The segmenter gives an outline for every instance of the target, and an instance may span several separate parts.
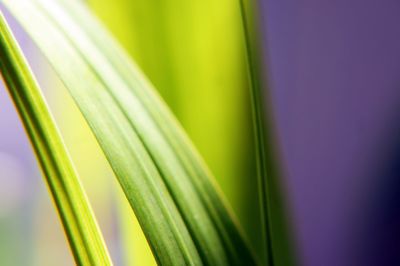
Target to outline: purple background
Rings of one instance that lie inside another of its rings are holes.
[[[296,233],[300,259],[304,265],[400,265],[400,121],[400,2],[396,0],[261,0],[265,41],[268,50],[273,102],[282,153],[286,168],[286,182],[292,208],[292,222]],[[0,146],[0,152],[20,158],[26,172],[34,176],[38,175],[29,145],[13,107],[4,89],[0,89],[0,116],[2,120]],[[28,229],[32,216],[22,214],[32,207],[29,200],[36,197],[30,194],[18,211],[21,216],[9,223],[24,223],[19,227]],[[25,250],[31,237],[27,234],[19,233],[27,238]],[[30,178],[26,183],[28,187],[35,184]]]
[[[261,1],[264,37],[269,56],[268,60],[272,87],[272,97],[283,156],[287,173],[287,189],[291,196],[290,201],[293,207],[293,222],[297,236],[301,260],[306,265],[400,265],[399,202],[400,192],[399,157],[400,79],[400,1],[388,0],[377,1],[371,0],[268,0]]]

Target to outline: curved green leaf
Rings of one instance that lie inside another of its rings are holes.
[[[61,219],[77,264],[82,265],[112,265],[107,250],[88,201],[69,157],[37,83],[33,76],[25,59],[10,31],[3,17],[0,13],[0,71],[25,127],[37,156]]]
[[[5,3],[36,42],[63,80],[92,129],[112,167],[130,203],[136,214],[158,262],[164,265],[203,264],[214,265],[255,264],[255,261],[232,216],[202,161],[171,113],[142,74],[119,47],[90,14],[78,2],[68,1],[39,1],[6,0]],[[58,3],[65,5],[62,9]]]
[[[121,184],[142,226],[157,259],[162,264],[168,265],[195,264],[221,265],[236,264],[255,264],[254,260],[233,219],[201,160],[168,109],[142,74],[112,39],[81,5],[72,1],[62,1],[69,12],[59,6],[56,1],[17,1],[13,0],[4,2],[28,31],[52,64],[70,91],[96,136]]]

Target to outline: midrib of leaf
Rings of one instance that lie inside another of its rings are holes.
[[[260,44],[260,40],[255,33],[258,21],[257,8],[258,1],[248,0],[239,0],[240,10],[242,18],[243,30],[250,89],[256,151],[260,203],[265,249],[264,260],[267,265],[271,266],[276,265],[280,266],[295,265],[294,250],[287,218],[287,211],[282,192],[282,176],[280,172],[276,149],[277,145],[273,141],[275,140],[274,129],[271,122],[272,116],[267,110],[272,111],[271,107],[265,108],[264,103],[269,95],[265,89],[266,79],[263,75],[262,55]]]
[[[62,10],[54,11],[57,7],[55,2],[39,1],[47,4],[43,10],[37,9],[34,4],[20,1],[5,1],[17,17],[39,45],[68,87],[98,139],[135,211],[154,252],[159,262],[166,264],[172,261],[179,265],[183,253],[194,264],[204,263],[212,265],[235,264],[253,265],[255,262],[232,217],[211,180],[209,173],[170,113],[135,66],[130,63],[116,45],[107,48],[112,41],[97,25],[89,28],[86,34],[93,32],[90,37],[101,35],[100,42],[87,40],[79,27],[86,27],[85,23],[75,27]],[[149,185],[138,184],[140,178],[160,183],[156,186],[160,191]],[[186,242],[171,241],[171,236],[177,235]],[[165,212],[172,212],[174,219],[164,219]],[[108,60],[118,67],[119,73],[109,66]],[[84,12],[77,8],[70,13],[74,15]],[[75,69],[75,74],[68,73],[67,65]],[[49,22],[46,16],[54,16],[58,19]],[[98,46],[101,46],[101,51],[107,53],[107,58],[103,58]],[[150,169],[150,173],[136,170],[144,168]],[[52,24],[58,25],[67,39]],[[111,110],[108,114],[103,110],[106,105]],[[152,216],[148,212],[152,207],[156,210]],[[161,193],[158,199],[154,199],[154,193]],[[119,140],[110,142],[110,135]],[[64,51],[64,57],[59,57],[60,50]],[[160,221],[165,222],[165,227],[159,225]],[[147,193],[144,189],[150,189],[151,193]],[[82,79],[86,85],[79,84]],[[116,154],[115,147],[120,148]],[[160,205],[166,209],[159,210]],[[40,32],[46,32],[46,37]]]
[[[37,83],[34,78],[25,59],[16,42],[3,16],[0,14],[0,70],[6,85],[26,129],[42,169],[49,188],[60,216],[76,262],[81,265],[112,265],[109,255],[88,201],[69,157]]]

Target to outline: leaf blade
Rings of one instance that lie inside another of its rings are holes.
[[[140,71],[136,65],[129,58],[120,46],[107,36],[107,32],[101,32],[101,28],[96,21],[90,19],[77,7],[78,3],[73,1],[60,1],[70,12],[83,28],[86,28],[86,32],[93,40],[97,44],[101,45],[102,50],[113,65],[121,74],[143,103],[159,128],[163,133],[168,143],[176,155],[179,159],[182,166],[188,173],[188,177],[192,180],[201,197],[207,209],[211,214],[214,223],[218,229],[225,236],[222,236],[223,245],[228,246],[230,256],[234,258],[230,263],[237,263],[242,260],[247,261],[253,261],[251,251],[248,247],[246,242],[234,216],[229,208],[209,170],[186,134],[164,102],[152,87],[152,86],[140,73],[135,75],[135,73]],[[96,28],[99,34],[91,34],[90,28]],[[146,90],[141,90],[137,83],[150,88]],[[231,238],[236,236],[236,240]]]
[[[83,113],[89,116],[89,124],[95,134],[100,135],[99,142],[102,147],[121,147],[117,149],[106,149],[105,155],[109,158],[116,158],[111,165],[118,176],[126,177],[119,180],[135,212],[139,213],[141,225],[145,228],[157,260],[167,265],[176,264],[199,264],[199,258],[190,259],[197,254],[195,249],[178,211],[172,202],[167,190],[144,148],[137,136],[124,118],[123,114],[94,74],[75,50],[68,45],[68,41],[44,18],[31,1],[9,1],[7,6],[18,18],[29,16],[32,20],[21,21],[23,25],[30,28],[34,40],[47,38],[49,33],[53,37],[47,41],[42,49],[53,64],[64,65],[67,69],[64,78],[68,87],[74,89],[73,94],[76,101],[83,104],[79,106]],[[87,91],[81,83],[81,79],[92,82]],[[94,98],[104,104],[88,103],[84,100]],[[58,52],[61,48],[67,56],[68,60]],[[190,254],[184,254],[187,247],[193,250]],[[135,173],[144,179],[133,178]],[[117,159],[119,158],[130,158],[130,161]],[[139,157],[146,162],[144,165],[140,162]],[[81,75],[75,76],[75,69]],[[95,94],[91,88],[97,89]],[[182,245],[182,237],[186,243]],[[107,119],[95,119],[101,117]],[[118,136],[115,138],[106,136]]]
[[[162,264],[180,264],[184,263],[217,265],[240,264],[254,265],[255,261],[238,227],[202,161],[164,103],[154,92],[150,84],[118,48],[112,47],[107,57],[102,54],[107,46],[100,46],[104,42],[109,44],[111,39],[107,34],[103,34],[101,40],[96,42],[86,38],[85,34],[57,7],[56,1],[31,1],[27,9],[19,8],[23,1],[4,1],[8,6],[16,9],[16,15],[32,35],[61,76],[87,120],[102,147],[143,227],[158,261]],[[167,222],[159,233],[152,232],[155,224],[163,216]],[[58,56],[59,49],[68,51],[68,59]],[[59,38],[51,45],[47,44],[49,36]],[[79,79],[71,74],[73,67],[79,70]],[[92,36],[97,36],[100,27],[95,27],[88,30],[94,32]],[[148,183],[141,183],[135,178],[135,174],[145,179]],[[30,17],[33,13],[40,13],[41,19]],[[48,31],[47,36],[41,35],[40,28],[45,28],[44,32]],[[128,164],[118,158],[128,158],[132,161]],[[148,217],[152,207],[159,209]],[[119,140],[110,141],[110,136],[118,136]],[[33,29],[40,19],[42,25]],[[113,57],[119,58],[108,66]],[[85,82],[91,86],[82,86],[81,81]],[[118,66],[120,71],[115,72],[113,68]],[[151,203],[156,201],[162,208]],[[175,235],[181,240],[173,241]],[[134,190],[139,187],[147,191]],[[172,212],[173,218],[166,217]],[[132,171],[132,163],[137,164]],[[64,5],[71,2],[63,1]]]
[[[44,99],[24,57],[11,33],[3,16],[0,15],[0,60],[1,72],[10,94],[20,115],[44,174],[49,188],[55,202],[73,253],[77,263],[84,265],[97,264],[112,265],[103,239],[85,194],[53,120]]]

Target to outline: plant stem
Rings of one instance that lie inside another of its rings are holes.
[[[254,57],[252,53],[252,44],[251,44],[248,21],[244,0],[239,0],[241,13],[243,24],[244,36],[246,52],[247,66],[249,81],[250,92],[252,112],[254,132],[255,138],[254,137],[257,165],[257,174],[259,191],[261,220],[263,240],[264,250],[264,261],[269,265],[273,265],[273,257],[271,241],[269,233],[270,232],[270,228],[268,216],[267,191],[266,186],[267,171],[265,163],[266,159],[264,139],[264,125],[262,107],[260,100],[261,100],[261,86],[257,74],[255,62],[253,62]]]
[[[272,110],[271,106],[268,113],[264,105],[269,95],[264,95],[269,92],[265,90],[266,80],[263,76],[264,71],[262,62],[263,58],[261,50],[259,33],[257,30],[257,22],[256,7],[251,5],[257,2],[252,0],[239,0],[240,4],[240,10],[243,22],[243,26],[247,65],[249,80],[253,118],[257,164],[257,172],[259,189],[260,207],[264,248],[264,264],[271,266],[276,265],[294,265],[293,243],[291,237],[291,232],[287,222],[287,209],[284,200],[281,188],[282,176],[280,172],[280,163],[277,154],[274,129],[272,121]]]

